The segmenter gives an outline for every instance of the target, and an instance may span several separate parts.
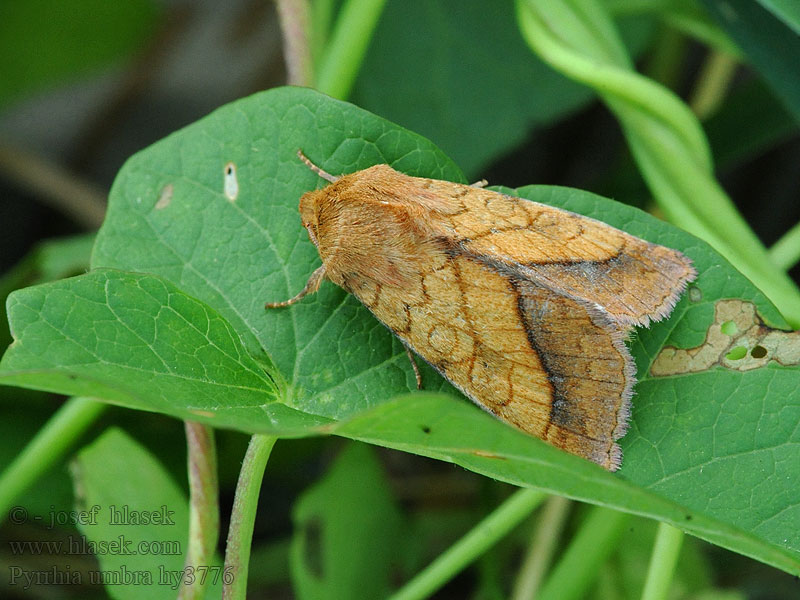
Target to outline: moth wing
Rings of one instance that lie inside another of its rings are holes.
[[[629,400],[634,379],[632,359],[614,322],[581,301],[563,295],[538,284],[512,278],[470,256],[440,254],[423,274],[417,287],[398,289],[361,279],[348,281],[348,287],[381,320],[415,351],[478,405],[521,429],[567,451],[586,458],[614,471],[620,464],[620,449],[614,441],[624,433],[629,411]]]
[[[462,186],[464,191],[457,198],[462,210],[453,214],[440,214],[439,222],[447,236],[451,236],[463,251],[500,263],[530,279],[536,279],[549,288],[600,307],[615,320],[624,325],[645,325],[668,315],[688,282],[696,275],[689,259],[678,251],[640,239],[599,221],[539,203],[505,195],[496,192]]]

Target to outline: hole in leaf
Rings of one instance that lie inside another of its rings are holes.
[[[734,321],[729,320],[722,323],[720,327],[721,332],[726,335],[731,336],[735,335],[738,331],[738,327],[736,325]]]
[[[757,359],[764,358],[767,354],[767,349],[761,345],[757,345],[752,348],[750,353],[752,357]]]
[[[732,349],[727,355],[726,353],[726,359],[734,361],[735,360],[739,360],[743,358],[747,355],[747,349],[742,346],[737,346]]]

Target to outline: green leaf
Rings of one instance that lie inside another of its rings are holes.
[[[280,88],[236,102],[129,159],[111,190],[109,211],[93,253],[93,265],[155,273],[170,280],[183,291],[215,308],[238,332],[252,332],[285,379],[292,385],[293,404],[310,413],[336,419],[374,405],[397,392],[415,389],[414,375],[400,345],[375,319],[363,319],[364,308],[338,288],[325,282],[318,294],[304,302],[301,316],[293,309],[264,310],[264,302],[288,299],[301,289],[320,259],[300,225],[297,204],[300,194],[322,183],[296,156],[298,147],[330,173],[348,172],[386,161],[402,172],[464,181],[458,168],[427,140],[351,105],[302,88]],[[239,197],[232,203],[224,193],[227,164],[235,164]],[[161,197],[171,196],[169,205],[158,209]],[[431,389],[446,387],[439,381]]]
[[[294,532],[290,556],[295,591],[300,599],[333,598],[384,598],[388,596],[393,568],[397,567],[397,550],[403,533],[401,516],[389,490],[389,485],[371,448],[361,444],[350,444],[339,456],[324,478],[301,496],[294,509]]]
[[[81,551],[94,553],[98,560],[106,590],[111,597],[122,600],[146,597],[154,599],[174,599],[183,571],[189,524],[188,502],[180,488],[165,471],[156,458],[121,430],[112,427],[78,454],[73,471],[79,513],[86,517],[77,523],[83,535],[79,540],[87,545]]]
[[[60,0],[27,0],[23,2],[0,2],[0,71],[0,105],[20,96],[88,72],[129,56],[140,47],[155,25],[157,13],[155,4],[149,0],[127,0],[123,2],[108,2],[104,0],[83,0],[68,2]]]
[[[796,120],[800,121],[800,71],[797,67],[800,62],[800,35],[798,35],[800,22],[796,1],[793,8],[788,8],[788,4],[782,1],[760,2],[775,12],[768,10],[752,0],[702,0],[712,15],[742,49],[753,66],[771,87],[792,113]],[[785,17],[783,21],[774,15]]]
[[[492,162],[511,152],[526,140],[534,129],[546,126],[587,105],[594,96],[593,92],[569,80],[545,64],[529,51],[522,39],[516,24],[511,3],[498,1],[488,11],[484,0],[395,0],[387,3],[351,96],[356,104],[424,135],[439,145],[473,179]],[[654,19],[622,17],[620,27],[632,54],[636,55],[645,47],[654,29]]]
[[[743,83],[731,92],[718,111],[703,124],[710,143],[716,166],[717,172],[725,172],[740,164],[764,154],[770,149],[800,134],[800,124],[760,79],[754,79]]]
[[[95,395],[121,405],[246,429],[255,422],[257,429],[272,431],[272,423],[279,423],[278,430],[285,434],[297,427],[321,423],[278,402],[280,386],[263,369],[268,366],[257,361],[244,349],[240,337],[216,311],[177,290],[173,284],[156,276],[103,269],[77,277],[18,291],[9,297],[8,310],[15,340],[0,365],[4,383],[69,394]]]
[[[324,184],[294,156],[298,147],[329,173],[351,172],[384,161],[407,173],[460,181],[459,169],[425,139],[355,107],[300,88],[282,88],[259,94],[225,107],[131,158],[112,189],[110,209],[93,254],[94,266],[152,273],[153,277],[105,271],[11,296],[16,341],[0,366],[4,381],[76,393],[63,373],[62,362],[77,376],[104,374],[97,394],[143,408],[185,415],[202,401],[214,410],[213,422],[249,431],[328,432],[450,461],[500,480],[537,488],[667,521],[698,536],[792,572],[800,572],[800,546],[787,532],[800,529],[800,510],[793,487],[800,476],[800,450],[793,427],[800,419],[797,367],[771,363],[746,371],[717,365],[683,376],[651,377],[649,368],[665,344],[687,349],[702,344],[721,298],[738,298],[755,306],[769,325],[783,326],[780,316],[759,291],[706,244],[642,212],[576,189],[536,186],[516,190],[519,195],[601,219],[647,239],[683,250],[695,261],[699,278],[669,320],[638,331],[630,345],[639,370],[632,427],[622,444],[626,454],[621,473],[613,475],[501,423],[461,399],[430,392],[453,389],[427,367],[422,370],[426,392],[396,397],[415,388],[414,376],[401,344],[353,298],[326,282],[317,294],[290,308],[264,311],[263,302],[287,299],[301,289],[320,260],[299,221],[296,204],[301,193]],[[67,353],[63,333],[47,323],[67,326],[90,348],[97,339],[145,339],[126,355],[104,342],[103,355],[89,361],[80,346]],[[153,367],[133,379],[129,362],[166,362],[181,378]],[[231,351],[201,359],[187,350],[212,340]],[[192,369],[208,373],[209,381],[186,380]],[[247,359],[242,348],[257,356],[259,344],[270,358]],[[262,390],[236,389],[241,376]],[[240,374],[216,364],[244,365]],[[113,296],[102,293],[109,281],[116,291]],[[108,307],[124,300],[113,314]]]

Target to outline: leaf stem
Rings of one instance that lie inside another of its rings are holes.
[[[693,111],[700,119],[704,119],[712,115],[720,105],[728,91],[739,62],[730,55],[715,50],[706,59],[696,79],[696,83],[689,100],[689,104]]]
[[[597,506],[592,508],[589,515],[544,584],[536,600],[576,600],[582,597],[597,575],[601,567],[616,545],[628,515],[619,511]]]
[[[534,536],[528,552],[519,571],[512,596],[512,600],[527,600],[535,597],[547,570],[550,565],[555,548],[558,542],[569,511],[570,502],[567,498],[560,496],[550,496],[545,503],[535,529]]]
[[[541,490],[521,489],[515,493],[427,567],[393,595],[389,600],[414,600],[426,598],[441,587],[521,522],[539,505],[546,496]]]
[[[349,96],[364,58],[366,51],[384,7],[386,0],[345,0],[341,8],[332,33],[317,68],[316,81],[316,89],[335,98],[345,99]]]
[[[309,38],[309,11],[308,0],[275,0],[284,43],[283,48],[287,72],[287,83],[291,85],[310,86],[313,81],[313,66]]]
[[[684,535],[682,531],[668,524],[661,522],[658,528],[642,596],[642,600],[663,600],[667,598],[670,585],[678,559]]]
[[[28,487],[64,456],[69,447],[90,427],[105,409],[107,405],[94,399],[85,397],[72,397],[64,403],[0,475],[0,520],[4,519],[12,505]]]
[[[780,268],[787,271],[800,261],[800,223],[797,223],[787,232],[768,250],[772,261]]]
[[[255,518],[260,490],[265,467],[277,437],[268,435],[256,434],[251,437],[241,469],[236,489],[227,540],[224,569],[223,600],[245,600],[247,591],[247,577]]]
[[[90,181],[82,179],[67,169],[40,156],[26,151],[19,147],[0,145],[0,174],[31,193],[36,200],[58,210],[85,228],[95,230],[103,223],[106,207],[107,192]]]
[[[190,515],[189,540],[185,566],[193,569],[212,564],[219,531],[218,481],[217,474],[216,452],[213,428],[186,420],[184,424],[187,440],[187,455],[190,495]],[[178,600],[193,600],[203,598],[207,588],[202,585],[201,579],[197,578],[191,586],[181,585],[178,596]]]

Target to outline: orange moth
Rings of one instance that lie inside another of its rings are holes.
[[[596,220],[552,207],[473,186],[408,176],[382,164],[339,177],[323,172],[299,152],[300,158],[330,185],[304,194],[299,201],[301,220],[323,261],[299,294],[287,301],[266,304],[267,308],[287,306],[316,291],[324,278],[353,294],[409,347],[478,405],[503,420],[555,446],[615,471],[621,464],[621,451],[616,441],[626,433],[636,366],[624,341],[633,326],[646,326],[669,315],[688,282],[696,276],[690,260],[678,251],[643,240]]]

